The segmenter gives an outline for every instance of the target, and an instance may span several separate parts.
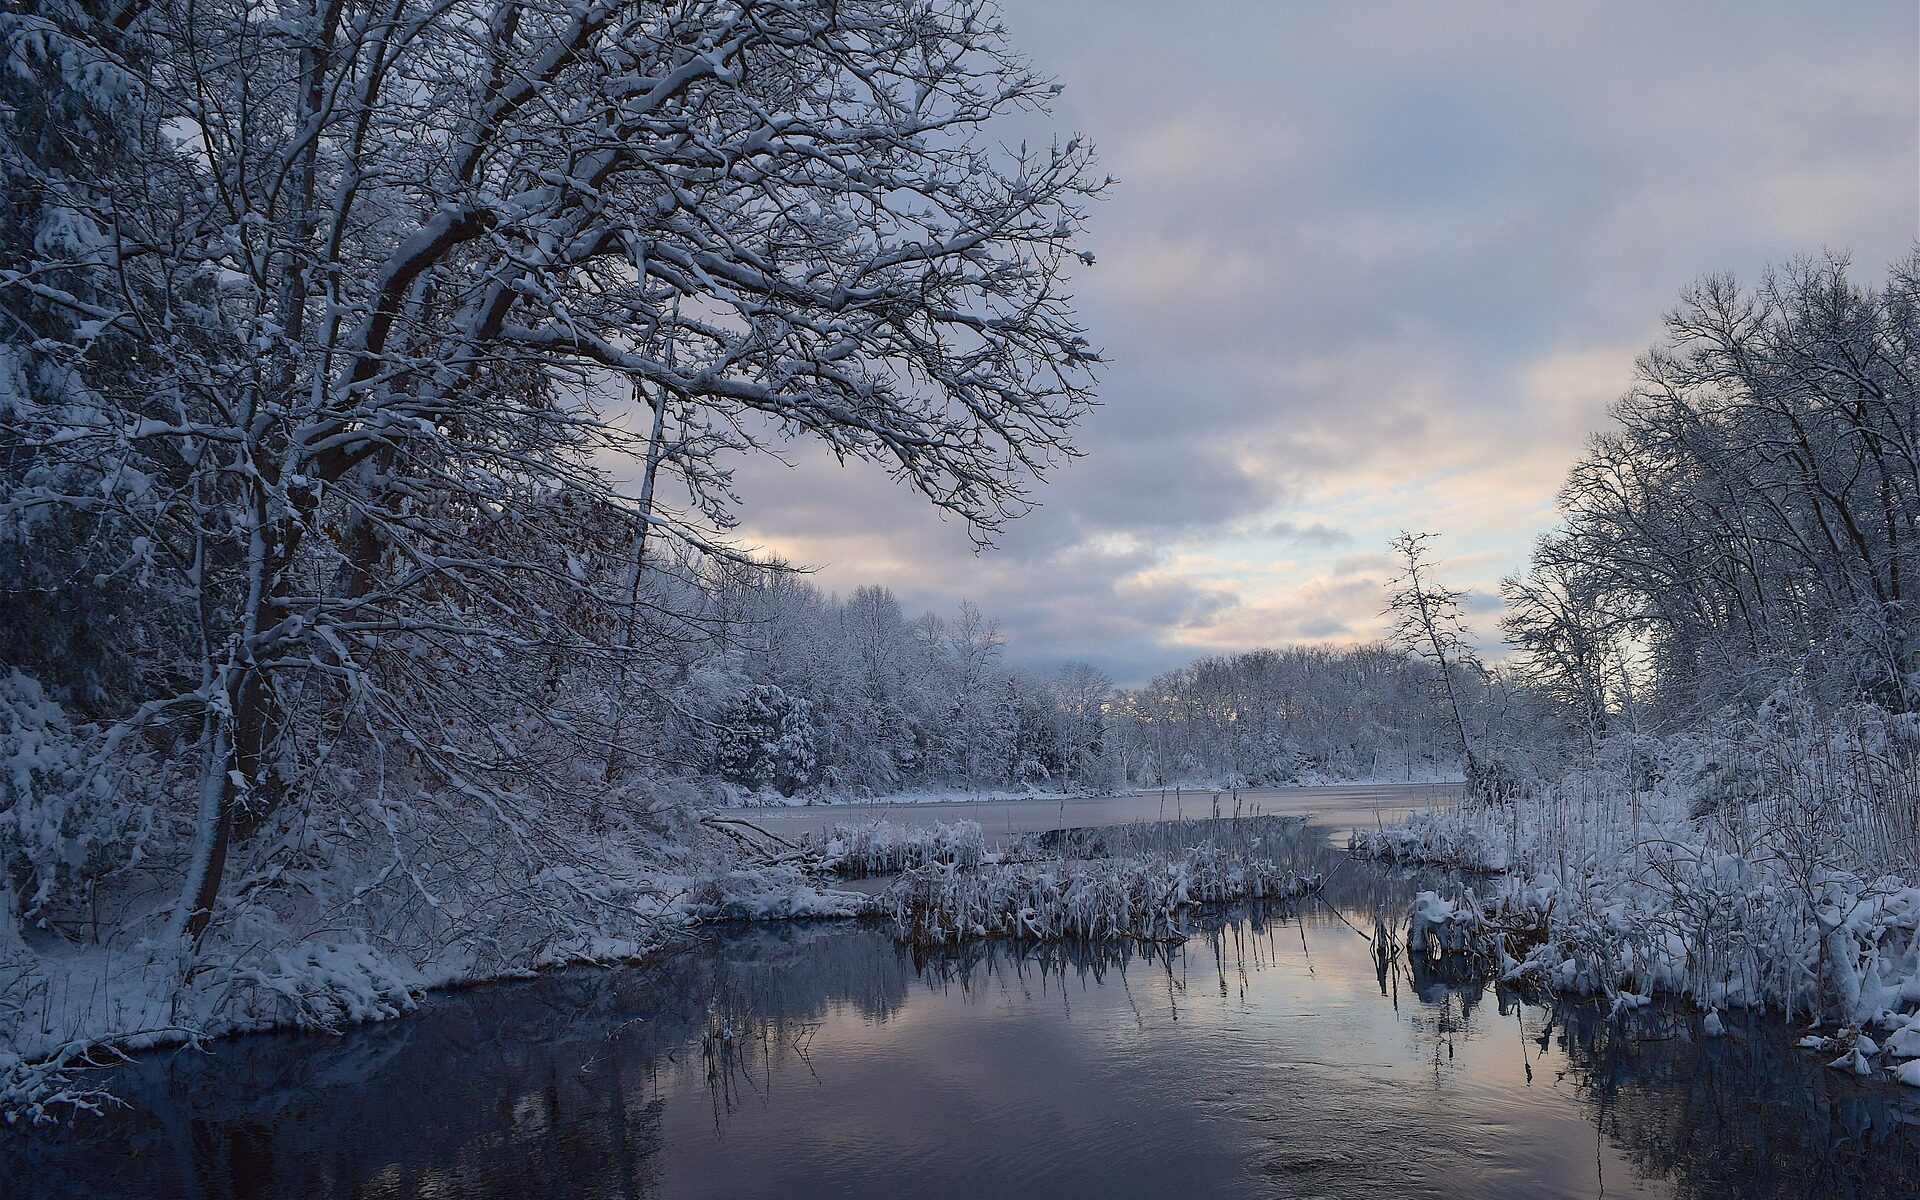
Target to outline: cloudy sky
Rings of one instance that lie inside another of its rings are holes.
[[[1439,532],[1448,575],[1490,609],[1494,583],[1554,519],[1553,492],[1683,285],[1709,270],[1753,278],[1767,263],[1828,247],[1850,251],[1864,279],[1910,248],[1920,220],[1920,18],[1915,1],[1824,3],[1331,4],[1214,0],[1003,0],[1015,43],[1064,85],[1056,124],[1091,137],[1118,186],[1095,211],[1088,245],[1099,263],[1074,277],[1082,315],[1111,361],[1078,442],[1087,453],[1038,491],[1043,506],[1005,531],[997,549],[976,555],[961,524],[939,518],[879,472],[800,454],[791,469],[762,461],[743,472],[748,540],[818,567],[823,587],[887,584],[911,607],[947,610],[969,597],[1000,621],[1013,660],[1038,667],[1084,657],[1128,684],[1207,652],[1297,641],[1357,641],[1379,634],[1385,543],[1401,527]]]

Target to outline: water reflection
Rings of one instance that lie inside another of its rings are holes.
[[[1184,947],[1017,948],[993,943],[919,963],[871,928],[820,926],[729,931],[647,970],[574,972],[438,998],[426,1016],[337,1038],[268,1036],[140,1061],[118,1080],[131,1109],[58,1135],[6,1135],[0,1191],[59,1196],[352,1196],[1269,1195],[1456,1195],[1911,1196],[1920,1193],[1920,1098],[1827,1071],[1765,1022],[1708,1042],[1685,1015],[1650,1010],[1619,1026],[1587,1007],[1546,1008],[1482,983],[1378,971],[1363,937],[1375,911],[1403,908],[1413,883],[1328,859],[1329,902],[1294,912],[1250,908],[1214,917]]]

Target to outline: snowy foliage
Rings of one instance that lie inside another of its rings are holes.
[[[861,824],[838,823],[819,840],[823,868],[845,876],[895,875],[910,869],[939,865],[971,870],[981,865],[986,853],[984,834],[978,823],[966,820],[922,826],[900,826],[884,821]]]
[[[1000,937],[1022,940],[1181,940],[1186,936],[1185,915],[1190,907],[1248,900],[1291,900],[1318,889],[1319,877],[1284,864],[1288,846],[1304,827],[1299,818],[1230,818],[1070,830],[1015,839],[1001,860],[974,870],[938,861],[906,871],[877,901],[899,940],[920,947],[955,945],[977,938]]]
[[[826,594],[786,572],[738,568],[710,574],[702,594],[686,602],[700,608],[699,637],[681,652],[702,656],[704,679],[714,681],[711,700],[675,687],[673,709],[711,713],[708,727],[686,726],[660,755],[712,771],[745,791],[842,797],[934,788],[1024,788],[1093,781],[1105,684],[1068,691],[1068,672],[1047,680],[1003,664],[1000,637],[993,625],[969,604],[949,619],[930,613],[910,618],[890,590],[864,586],[845,598]]]
[[[1473,951],[1512,977],[1570,994],[1605,996],[1617,1003],[1661,993],[1685,997],[1706,1010],[1767,1005],[1832,1026],[1848,1044],[1869,1029],[1881,1040],[1858,1059],[1870,1072],[1920,1053],[1920,984],[1920,752],[1907,719],[1864,707],[1823,716],[1799,688],[1775,693],[1746,721],[1727,718],[1728,733],[1602,743],[1598,761],[1543,792],[1505,805],[1467,804],[1355,840],[1355,849],[1378,857],[1511,872],[1489,883],[1477,883],[1459,904],[1427,893],[1412,915],[1416,935],[1451,952]]]
[[[154,797],[141,776],[151,765],[111,756],[97,761],[85,733],[74,731],[64,710],[45,695],[34,680],[13,669],[0,678],[0,844],[7,853],[8,915],[42,927],[69,918],[92,900],[96,889],[139,865],[154,829]]]
[[[1190,906],[1246,900],[1291,900],[1317,889],[1319,880],[1262,858],[1240,858],[1217,846],[1203,846],[1175,855],[1083,861],[1002,864],[971,872],[936,866],[907,871],[880,899],[898,940],[917,946],[944,946],[989,936],[1042,941],[1069,939],[1096,941],[1123,938],[1178,941],[1187,937],[1184,915]]]
[[[812,780],[816,766],[809,701],[789,697],[776,684],[749,685],[725,716],[717,765],[724,779],[756,791],[771,787],[789,796]]]
[[[1055,89],[1017,56],[989,7],[893,0],[640,7],[566,0],[343,3],[268,13],[249,3],[102,6],[57,0],[0,14],[0,718],[0,857],[9,883],[0,946],[8,1075],[59,1092],[39,1066],[113,1037],[166,1039],[287,1021],[325,1027],[404,1012],[418,987],[645,949],[673,922],[720,913],[845,906],[801,881],[722,884],[734,867],[686,817],[725,783],[794,790],[845,762],[850,786],[889,785],[929,763],[941,718],[918,723],[887,659],[903,642],[882,628],[846,719],[810,707],[841,680],[800,691],[741,667],[730,600],[776,576],[729,543],[732,461],[800,438],[881,467],[984,538],[1027,507],[1031,483],[1068,455],[1097,361],[1066,295],[1086,205],[1103,185],[1081,140],[1018,147],[1002,126],[1043,112]],[[846,637],[886,622],[889,599],[854,597]]]
[[[1462,820],[1459,812],[1417,812],[1398,823],[1373,830],[1357,829],[1350,835],[1349,848],[1357,855],[1397,865],[1435,865],[1475,872],[1505,871],[1509,864],[1509,834],[1493,813],[1478,822]]]

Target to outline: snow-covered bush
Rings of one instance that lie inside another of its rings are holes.
[[[1508,973],[1568,993],[1624,997],[1671,993],[1709,1009],[1768,1005],[1845,1030],[1906,1031],[1920,1015],[1920,842],[1914,756],[1907,718],[1862,706],[1822,716],[1789,684],[1746,721],[1730,720],[1714,734],[1691,733],[1628,748],[1634,767],[1606,752],[1543,795],[1523,797],[1506,812],[1464,805],[1354,839],[1355,850],[1388,859],[1473,868],[1506,867],[1509,875],[1474,887],[1448,918],[1475,929],[1474,948]],[[1495,912],[1528,913],[1544,924],[1545,938],[1518,940]],[[1891,1066],[1907,1057],[1880,1045],[1865,1060]],[[1413,918],[1417,927],[1435,928],[1438,899]]]
[[[902,826],[884,821],[865,823],[838,823],[820,838],[808,840],[819,848],[824,869],[854,877],[897,873],[910,869],[934,865],[971,869],[980,866],[985,855],[985,838],[978,822],[962,820],[951,823],[937,823],[927,826]]]
[[[1321,879],[1261,858],[1242,858],[1217,846],[1200,846],[1179,854],[1089,861],[1011,862],[969,872],[936,865],[907,871],[878,899],[897,940],[920,947],[952,945],[987,936],[1042,941],[1073,939],[1096,941],[1120,938],[1178,941],[1187,937],[1183,915],[1190,906],[1249,900],[1292,900],[1318,889]]]
[[[63,708],[48,698],[36,682],[14,669],[0,675],[0,850],[10,887],[5,911],[37,926],[76,929],[95,887],[138,864],[152,834],[156,815],[151,780],[141,778],[141,763],[102,754],[98,738],[73,728]]]
[[[1373,830],[1357,829],[1350,834],[1349,849],[1354,854],[1399,865],[1433,865],[1478,872],[1502,871],[1510,867],[1516,815],[1509,807],[1462,805],[1456,810],[1414,813],[1399,823]]]

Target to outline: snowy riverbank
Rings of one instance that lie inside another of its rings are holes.
[[[1637,745],[1633,775],[1617,760],[1566,777],[1556,786],[1506,805],[1462,805],[1352,837],[1355,853],[1392,862],[1447,866],[1492,876],[1469,880],[1458,905],[1434,898],[1414,921],[1488,957],[1507,978],[1531,980],[1563,994],[1598,995],[1630,1007],[1658,993],[1685,999],[1704,1011],[1710,1033],[1723,1009],[1769,1007],[1815,1027],[1804,1044],[1834,1057],[1835,1067],[1920,1086],[1920,874],[1911,851],[1917,803],[1903,755],[1886,753],[1889,738],[1911,735],[1902,723],[1831,729],[1817,739],[1783,737],[1779,727]]]
[[[566,965],[635,961],[670,946],[695,925],[714,920],[851,917],[865,911],[869,897],[834,887],[794,865],[757,860],[720,833],[691,821],[678,846],[616,839],[599,854],[520,871],[506,887],[460,887],[452,877],[401,867],[402,888],[394,889],[375,872],[356,872],[344,887],[311,878],[215,927],[195,954],[172,932],[165,904],[123,924],[117,936],[80,944],[8,924],[0,949],[0,1114],[8,1123],[57,1119],[114,1102],[90,1080],[90,1072],[142,1050],[284,1027],[328,1031],[409,1015],[429,992],[515,978]],[[304,903],[285,903],[288,891],[302,895]]]
[[[271,1029],[333,1030],[407,1016],[433,991],[514,978],[572,964],[633,962],[668,947],[705,921],[891,917],[898,937],[924,944],[937,925],[945,942],[980,936],[1031,939],[1143,936],[1178,940],[1189,907],[1239,899],[1297,897],[1319,882],[1274,861],[1304,826],[1286,817],[1178,821],[1013,838],[990,849],[974,821],[918,826],[859,821],[792,842],[750,820],[716,813],[688,819],[671,842],[628,842],[626,852],[532,870],[503,896],[419,873],[397,895],[356,884],[342,895],[316,885],[304,905],[251,909],[216,927],[195,954],[169,932],[164,907],[131,926],[139,934],[80,946],[39,935],[17,936],[5,950],[5,1024],[0,1026],[0,1110],[9,1122],[53,1120],[115,1103],[91,1073],[143,1050]],[[881,895],[837,887],[834,878],[906,874]],[[513,912],[539,914],[540,922],[513,924]]]

